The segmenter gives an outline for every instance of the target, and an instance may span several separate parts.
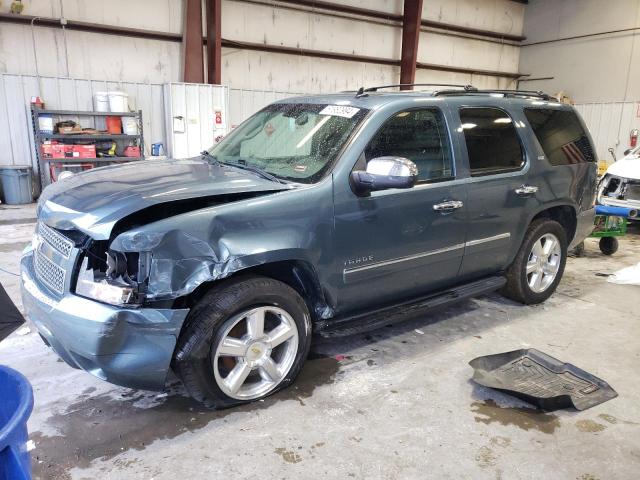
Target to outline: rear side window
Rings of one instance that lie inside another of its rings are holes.
[[[464,108],[460,109],[461,128],[464,133],[469,160],[470,176],[479,176],[502,173],[521,169],[524,164],[524,157],[520,141],[510,116],[503,110],[496,108],[472,108]]]
[[[574,111],[537,108],[525,108],[525,114],[549,162],[554,166],[565,165],[596,161],[593,149],[589,139],[577,116]]]
[[[448,134],[442,113],[437,109],[426,108],[403,111],[395,114],[380,128],[364,151],[367,162],[375,157],[394,156],[406,158],[414,162],[418,168],[418,178],[419,182],[440,181],[453,177],[453,164]]]

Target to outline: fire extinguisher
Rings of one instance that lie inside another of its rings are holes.
[[[640,133],[638,129],[632,129],[630,133],[630,146],[631,148],[635,148],[636,147],[639,133]]]

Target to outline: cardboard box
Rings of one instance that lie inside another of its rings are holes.
[[[78,133],[82,131],[81,127],[77,125],[73,126],[58,126],[58,133],[61,134],[71,134]]]

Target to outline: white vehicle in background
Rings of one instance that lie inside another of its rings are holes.
[[[609,166],[598,187],[597,200],[599,204],[610,206],[616,206],[636,209],[640,209],[640,145],[634,148],[626,151],[624,157]]]

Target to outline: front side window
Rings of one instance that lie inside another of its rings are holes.
[[[377,157],[390,156],[406,158],[415,163],[418,169],[418,181],[426,182],[453,178],[453,163],[448,134],[442,113],[439,109],[415,109],[397,113],[390,118],[375,135],[365,150],[365,156],[367,161]]]
[[[576,114],[572,111],[540,108],[525,108],[524,112],[549,162],[555,166],[597,161],[590,141]]]
[[[313,183],[319,180],[332,164],[356,127],[368,113],[367,109],[339,105],[292,103],[284,103],[271,105],[256,113],[209,151],[219,162],[260,169],[279,178],[304,183]]]
[[[464,108],[460,109],[461,128],[464,134],[468,154],[470,171],[471,176],[479,176],[502,173],[521,169],[524,164],[524,156],[519,138],[510,116],[503,110],[496,108],[477,108]]]

